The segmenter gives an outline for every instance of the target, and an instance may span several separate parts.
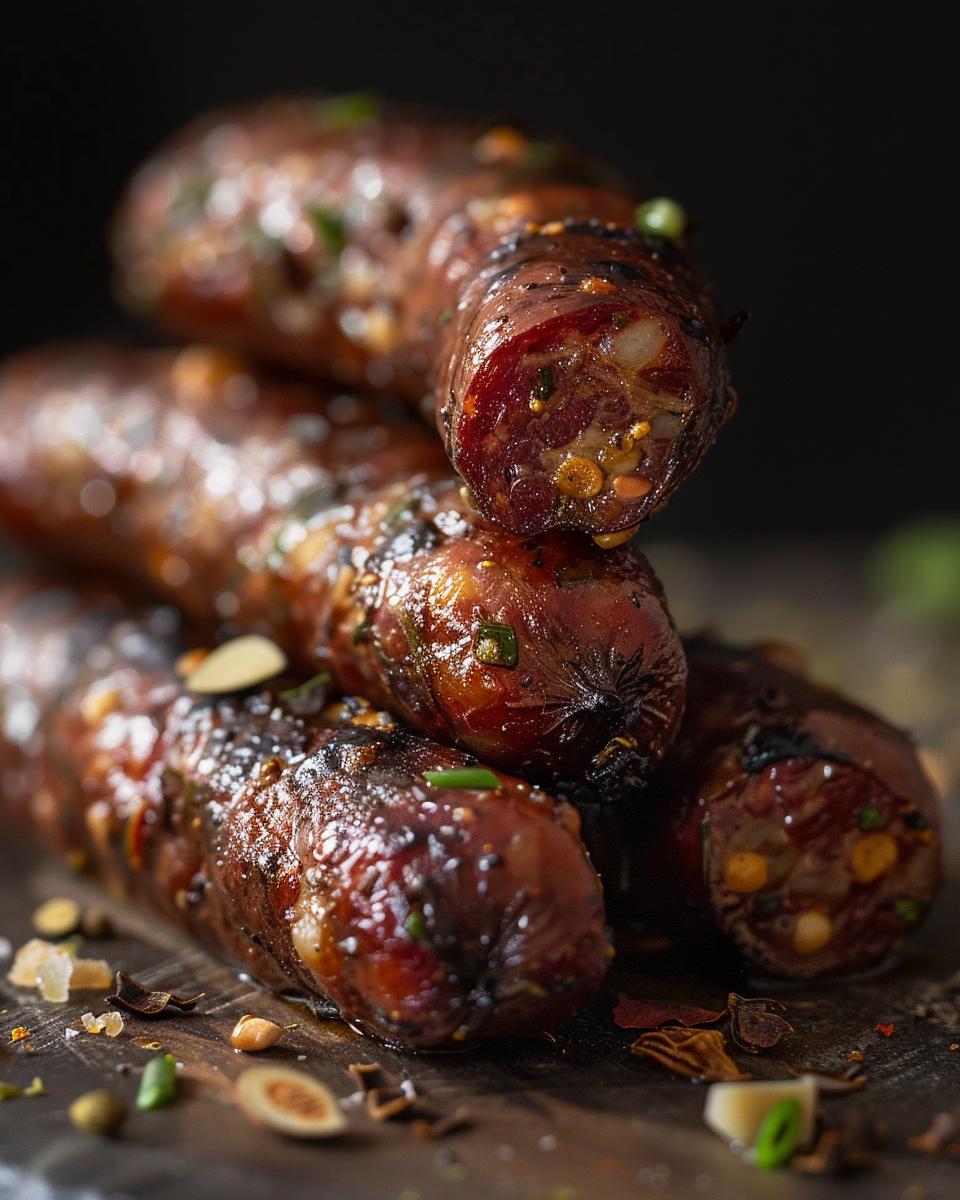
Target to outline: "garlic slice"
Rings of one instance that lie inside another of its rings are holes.
[[[715,1132],[729,1142],[735,1142],[746,1148],[753,1144],[766,1115],[777,1102],[788,1098],[796,1100],[800,1110],[800,1123],[797,1140],[798,1148],[805,1148],[813,1138],[818,1091],[818,1085],[815,1076],[805,1075],[793,1080],[715,1083],[710,1086],[704,1110],[704,1122]]]
[[[282,650],[269,639],[260,635],[245,635],[226,642],[208,654],[187,677],[183,686],[192,693],[206,695],[221,695],[240,691],[270,680],[285,670],[288,661]]]

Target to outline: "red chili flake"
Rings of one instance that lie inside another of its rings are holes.
[[[878,1023],[874,1026],[875,1031],[882,1035],[883,1037],[888,1038],[893,1035],[895,1028],[895,1023],[886,1024],[886,1025]]]
[[[615,1023],[622,1029],[656,1029],[666,1025],[679,1025],[687,1027],[715,1024],[727,1015],[727,1010],[713,1011],[691,1006],[673,1005],[631,999],[621,993],[613,1015]]]

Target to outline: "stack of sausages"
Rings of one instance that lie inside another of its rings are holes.
[[[466,127],[387,107],[366,96],[282,99],[204,119],[173,140],[133,180],[112,228],[119,292],[164,329],[198,342],[159,352],[82,344],[21,354],[0,373],[0,519],[6,532],[65,574],[21,577],[0,589],[0,806],[21,827],[64,852],[81,853],[110,887],[153,907],[272,986],[320,997],[368,1032],[408,1047],[536,1033],[561,1021],[600,988],[611,957],[606,904],[680,937],[727,939],[753,968],[795,979],[854,971],[885,961],[929,907],[939,883],[938,805],[908,737],[811,680],[778,648],[742,649],[677,634],[661,587],[633,536],[695,467],[734,406],[723,349],[733,327],[685,258],[682,210],[663,199],[643,204],[588,159],[507,128]],[[238,654],[267,638],[276,660],[268,676],[197,687],[207,648],[229,639]]]

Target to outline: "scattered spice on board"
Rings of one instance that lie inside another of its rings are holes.
[[[732,1039],[738,1047],[750,1053],[756,1054],[773,1048],[786,1036],[795,1032],[795,1028],[786,1018],[786,1006],[779,1001],[769,998],[746,998],[731,992],[728,997],[728,1007],[731,1019],[730,1032]]]
[[[884,1024],[878,1023],[874,1027],[876,1032],[886,1038],[890,1038],[893,1034],[895,1030],[895,1023]]]
[[[960,1026],[960,970],[945,980],[930,985],[920,994],[920,1002],[915,1009],[915,1016],[952,1029]]]
[[[33,1035],[30,1030],[23,1026],[17,1026],[12,1029],[10,1033],[10,1040],[15,1043],[25,1041]]]
[[[853,1063],[861,1063],[864,1061],[864,1057],[863,1053],[857,1050],[849,1051],[846,1057],[847,1061]]]
[[[374,1087],[365,1094],[368,1114],[375,1120],[382,1122],[405,1113],[415,1105],[418,1099],[416,1090],[411,1080],[403,1080],[398,1086]]]
[[[715,1024],[727,1015],[727,1009],[716,1011],[690,1006],[675,1005],[632,999],[621,993],[613,1014],[614,1021],[620,1028],[631,1029],[654,1030],[666,1025],[679,1025],[687,1027]]]
[[[908,1145],[913,1150],[923,1153],[937,1155],[944,1155],[951,1158],[960,1158],[960,1112],[941,1112],[934,1117],[930,1126],[924,1133],[909,1139]]]
[[[364,1096],[382,1085],[384,1074],[383,1069],[379,1063],[358,1063],[349,1064],[347,1070],[357,1084],[360,1091]]]
[[[868,1076],[858,1073],[858,1068],[854,1066],[841,1074],[818,1070],[807,1067],[798,1067],[788,1064],[784,1064],[786,1070],[795,1077],[812,1076],[816,1081],[821,1094],[830,1095],[840,1095],[862,1089],[868,1082]]]
[[[452,1112],[432,1119],[424,1118],[417,1118],[413,1123],[413,1131],[419,1137],[432,1140],[441,1139],[467,1128],[472,1124],[471,1114],[466,1107],[459,1107]]]
[[[832,1117],[825,1123],[812,1150],[805,1155],[795,1155],[790,1166],[801,1173],[812,1175],[842,1175],[871,1166],[875,1162],[874,1153],[886,1140],[886,1129],[856,1109],[847,1109],[842,1113]]]
[[[630,1047],[633,1053],[649,1058],[676,1074],[695,1080],[722,1081],[742,1081],[752,1078],[749,1074],[743,1073],[726,1053],[724,1040],[720,1031],[682,1028],[668,1028],[642,1034]]]
[[[190,1011],[206,996],[203,992],[190,996],[180,996],[168,991],[151,989],[122,971],[117,971],[114,985],[114,993],[106,997],[107,1002],[116,1008],[125,1010],[140,1016],[149,1017],[157,1017],[166,1012],[169,1007],[181,1013]]]

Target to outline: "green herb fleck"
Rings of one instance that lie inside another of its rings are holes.
[[[317,687],[329,685],[333,680],[329,672],[323,671],[315,675],[303,683],[279,693],[279,699],[286,701],[302,697]]]
[[[518,661],[518,644],[515,629],[509,624],[489,622],[481,622],[474,645],[474,654],[478,661],[490,666],[516,668]]]
[[[354,628],[351,634],[351,644],[355,646],[366,640],[369,636],[372,630],[372,625],[365,620],[358,623]]]
[[[882,828],[885,823],[885,818],[883,812],[879,807],[871,805],[866,807],[858,812],[857,817],[857,823],[860,829],[864,831],[876,830]]]
[[[629,321],[629,314],[625,312],[617,312],[612,315],[611,320],[612,323],[615,328],[620,329],[624,328]]]
[[[639,230],[643,233],[662,237],[675,242],[681,239],[686,229],[687,219],[684,210],[676,201],[666,197],[656,197],[640,205],[636,210],[636,223]]]
[[[310,218],[324,242],[327,252],[332,256],[339,256],[345,248],[347,240],[345,230],[343,217],[334,211],[319,207],[314,207],[309,210]]]
[[[794,1098],[786,1098],[773,1105],[764,1118],[759,1130],[754,1151],[757,1166],[766,1170],[777,1169],[789,1162],[796,1149],[801,1120],[800,1107]]]
[[[375,120],[381,113],[381,103],[378,97],[370,92],[363,91],[330,97],[317,103],[314,112],[315,118],[325,131],[331,132],[345,130],[357,125]]]
[[[404,923],[404,929],[413,941],[419,942],[425,940],[427,931],[423,914],[419,910],[414,910],[409,913]]]
[[[870,564],[870,579],[876,593],[896,606],[897,610],[912,616],[956,623],[960,612],[960,518],[953,516],[923,518],[893,531],[880,542]]]
[[[153,1110],[171,1103],[176,1096],[176,1064],[173,1054],[166,1053],[150,1059],[145,1067],[136,1101],[136,1107],[143,1111]]]
[[[909,924],[915,924],[920,920],[921,912],[921,906],[917,901],[907,898],[903,898],[896,901],[894,907],[896,914],[900,919]]]
[[[453,308],[447,307],[440,312],[437,318],[437,325],[443,325],[451,321],[453,317]]]
[[[553,373],[550,367],[544,366],[538,369],[537,374],[537,382],[535,390],[535,394],[538,399],[546,401],[555,392],[556,388]]]
[[[464,767],[424,772],[424,777],[431,786],[458,789],[473,790],[500,789],[502,785],[498,777],[488,769]]]

